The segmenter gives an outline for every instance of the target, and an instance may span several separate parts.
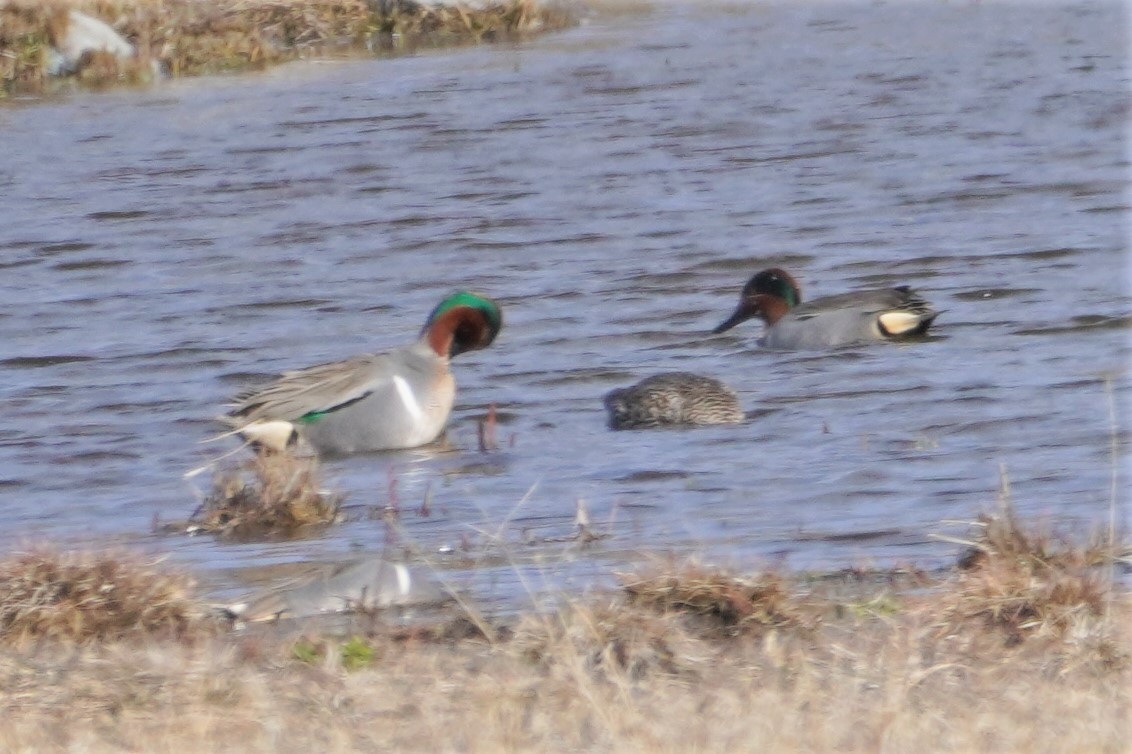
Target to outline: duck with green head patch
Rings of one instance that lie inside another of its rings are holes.
[[[873,341],[901,339],[925,334],[938,314],[929,303],[907,286],[860,291],[824,297],[803,304],[799,285],[789,273],[779,268],[771,268],[755,274],[743,288],[738,306],[729,318],[714,329],[712,333],[721,333],[750,318],[760,317],[767,325],[759,344],[763,347],[782,349],[810,349],[843,346]]]
[[[320,453],[340,454],[416,447],[433,441],[443,432],[455,399],[455,381],[449,369],[449,360],[458,354],[489,346],[502,328],[502,310],[492,299],[461,290],[443,299],[430,314],[416,343],[383,353],[367,354],[283,374],[274,384],[239,395],[226,419],[247,441],[280,451],[302,439]]]

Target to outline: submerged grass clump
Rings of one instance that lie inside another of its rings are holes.
[[[47,549],[36,549],[13,555],[0,562],[0,643],[20,645],[35,640],[49,639],[80,643],[107,642],[130,638],[153,637],[192,640],[212,632],[215,625],[194,593],[194,583],[189,577],[160,568],[155,561],[144,561],[127,554],[79,552],[65,553]]]
[[[338,521],[343,495],[322,490],[320,468],[316,458],[288,453],[259,452],[239,465],[218,471],[214,477],[211,490],[190,521],[192,528],[225,537],[242,540],[265,538],[287,538],[301,535],[308,528],[328,525]]]
[[[275,63],[315,56],[413,50],[418,47],[495,42],[573,25],[577,19],[564,6],[527,0],[500,0],[473,8],[461,5],[434,6],[409,0],[146,0],[9,0],[0,3],[0,94],[43,91],[50,84],[47,72],[50,45],[56,45],[66,30],[68,12],[73,9],[106,22],[137,49],[136,57],[125,61],[103,54],[84,61],[77,78],[88,86],[151,81],[158,72],[176,77],[262,68]]]

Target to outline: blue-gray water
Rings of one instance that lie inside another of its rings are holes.
[[[1086,532],[1106,521],[1113,495],[1113,434],[1128,431],[1128,9],[1120,3],[659,3],[648,11],[593,16],[583,27],[516,46],[463,49],[395,59],[300,63],[257,75],[171,82],[151,89],[10,102],[0,105],[0,548],[46,540],[73,547],[117,544],[170,554],[220,591],[238,588],[237,572],[247,566],[337,559],[382,549],[385,531],[364,509],[387,504],[393,482],[407,537],[486,599],[508,599],[529,589],[581,587],[643,551],[694,554],[731,564],[835,568],[850,565],[950,562],[957,547],[931,538],[993,507],[1002,464],[1021,513],[1067,531]],[[200,445],[231,394],[275,372],[409,342],[438,298],[456,286],[478,289],[504,302],[506,327],[492,348],[455,361],[460,390],[448,437],[456,452],[416,451],[349,458],[326,465],[329,483],[347,493],[353,519],[315,538],[269,545],[152,534],[152,521],[187,518],[208,483],[181,475],[235,444]],[[762,352],[757,321],[712,337],[750,273],[772,264],[793,270],[808,297],[870,286],[911,283],[943,311],[928,342],[817,353]],[[601,394],[661,370],[708,373],[735,386],[752,418],[745,426],[614,434],[605,428]],[[579,497],[606,538],[585,549],[566,543]],[[476,450],[476,421],[497,403],[503,449],[485,457]],[[496,536],[507,564],[486,569],[443,552],[478,549]],[[413,512],[427,493],[432,515]]]

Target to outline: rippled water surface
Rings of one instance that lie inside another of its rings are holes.
[[[398,59],[296,64],[260,75],[173,82],[159,88],[6,103],[0,109],[0,494],[5,549],[28,539],[135,546],[170,553],[224,591],[244,566],[337,559],[382,549],[386,532],[366,511],[398,500],[406,537],[486,597],[504,598],[540,583],[571,588],[612,570],[637,550],[692,552],[734,564],[781,562],[801,568],[950,560],[956,546],[932,539],[993,505],[1002,464],[1021,511],[1083,529],[1107,518],[1115,469],[1110,398],[1122,433],[1127,427],[1129,296],[1127,241],[1128,11],[1120,4],[940,3],[658,4],[648,11],[593,16],[583,27],[521,45],[448,51]],[[187,518],[208,481],[181,475],[236,443],[203,444],[230,395],[278,371],[410,342],[440,296],[458,286],[479,289],[504,302],[506,327],[492,348],[456,360],[460,389],[446,452],[429,449],[332,460],[326,473],[347,496],[352,520],[312,539],[264,545],[152,534],[152,522]],[[801,354],[759,350],[757,321],[712,337],[750,273],[773,264],[794,270],[809,297],[871,286],[912,283],[942,311],[934,337],[919,343]],[[615,434],[605,428],[601,394],[655,372],[677,369],[713,375],[736,387],[751,418],[743,426]],[[499,536],[508,564],[477,569],[442,555]],[[568,543],[577,499],[585,500],[594,528],[613,535],[584,549]],[[479,453],[475,426],[492,402],[499,406],[501,450]],[[429,517],[414,510],[429,495]]]

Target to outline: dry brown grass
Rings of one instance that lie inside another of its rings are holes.
[[[694,560],[683,564],[656,563],[646,572],[620,575],[622,587],[630,603],[665,613],[676,612],[693,619],[700,629],[715,633],[760,635],[769,629],[780,627],[802,628],[812,626],[816,617],[806,604],[791,591],[797,587],[779,574],[764,573],[749,577],[741,577],[716,568],[705,567]]]
[[[695,675],[702,661],[696,637],[672,614],[664,615],[645,610],[627,609],[622,603],[571,603],[552,615],[526,615],[519,621],[510,649],[518,652],[519,656],[540,667],[549,675],[588,684],[597,680],[622,684],[660,676],[674,677]]]
[[[949,618],[962,621],[978,619],[1002,631],[1009,641],[1018,642],[1033,633],[1047,633],[1060,637],[1073,633],[1081,624],[1101,619],[1106,598],[1103,574],[1094,569],[1082,566],[1032,567],[1019,568],[995,558],[956,577],[955,589],[951,594]]]
[[[1004,480],[1004,490],[996,514],[985,514],[975,523],[975,535],[960,560],[960,568],[952,578],[941,602],[943,625],[953,628],[962,622],[977,621],[1001,633],[1009,643],[1019,643],[1029,636],[1049,636],[1059,639],[1092,633],[1092,626],[1105,616],[1112,593],[1111,566],[1119,554],[1110,542],[1102,543],[1099,537],[1082,545],[1056,538],[1047,531],[1021,525],[1009,497],[1008,483]]]
[[[173,638],[179,640],[197,640],[213,626],[208,613],[194,593],[194,583],[189,577],[159,568],[158,564],[123,553],[60,552],[44,548],[35,548],[0,561],[0,643],[21,645],[40,640],[56,640],[81,643],[107,642],[140,637]]]
[[[0,653],[0,750],[307,752],[685,751],[1008,752],[1123,751],[1130,680],[1127,664],[1075,663],[1079,649],[1056,642],[1029,645],[1029,651],[1003,650],[1002,641],[973,650],[969,643],[938,635],[922,617],[910,614],[899,619],[853,618],[807,638],[786,629],[716,640],[691,636],[674,618],[639,608],[578,603],[559,614],[536,619],[512,641],[442,641],[381,635],[320,640],[318,644],[271,634],[228,636],[206,644],[106,645],[68,652]],[[1124,603],[1120,619],[1132,617]]]
[[[192,530],[215,534],[224,538],[240,540],[292,538],[309,533],[312,529],[338,522],[343,495],[323,490],[320,468],[316,457],[262,451],[236,466],[218,470],[214,476],[211,490],[189,522]]]
[[[975,566],[940,574],[931,582],[873,578],[849,579],[856,591],[830,589],[824,581],[778,573],[741,576],[697,563],[653,562],[623,579],[622,591],[569,599],[559,610],[521,616],[485,634],[458,616],[435,627],[389,627],[378,613],[352,625],[348,636],[311,633],[310,624],[213,635],[189,643],[162,629],[84,631],[85,643],[57,642],[41,631],[37,642],[7,643],[0,656],[0,750],[324,752],[683,751],[770,752],[1126,752],[1132,691],[1132,602],[1125,588],[1105,581],[1100,610],[1091,577],[1076,568],[1095,559],[1094,548],[1050,543],[1011,518],[986,518],[974,543],[985,555]],[[78,583],[106,609],[122,577],[103,578],[103,559],[88,555],[77,570],[54,563],[42,577],[44,557],[12,559],[0,567],[0,615],[9,615],[43,584]],[[169,603],[164,574],[135,570],[132,591],[144,602]],[[1001,618],[1002,591],[987,583],[1028,589],[1029,618]]]
[[[120,62],[108,55],[96,56],[80,71],[79,79],[90,86],[148,81],[153,78],[153,63],[172,76],[195,75],[261,68],[279,62],[314,56],[411,50],[418,47],[499,41],[572,25],[577,19],[560,7],[527,0],[504,0],[479,10],[452,7],[434,8],[407,0],[96,0],[0,0],[0,94],[43,90],[49,82],[45,72],[48,47],[63,28],[66,11],[73,8],[107,22],[138,49],[137,60]]]

